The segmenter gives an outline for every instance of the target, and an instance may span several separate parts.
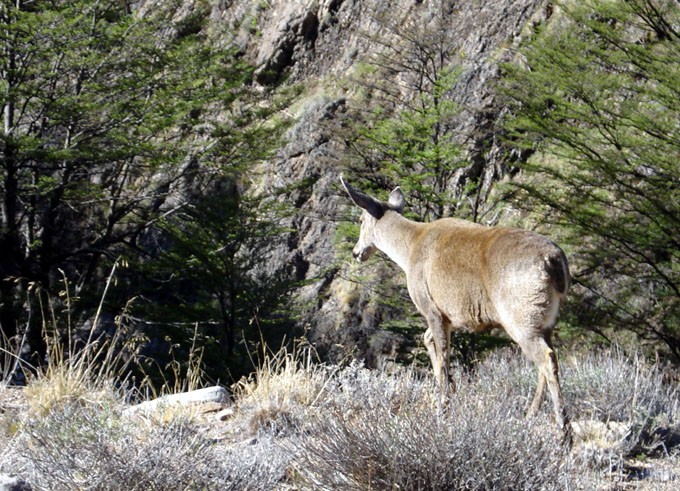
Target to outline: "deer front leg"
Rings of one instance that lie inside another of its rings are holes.
[[[422,287],[425,281],[416,273],[407,276],[407,285],[411,298],[421,314],[425,319],[428,326],[423,339],[432,363],[434,374],[439,386],[440,396],[440,403],[444,401],[448,394],[450,380],[449,373],[449,352],[450,340],[448,331],[449,323],[445,323],[441,313],[437,308],[427,288]]]

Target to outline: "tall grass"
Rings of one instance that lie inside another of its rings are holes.
[[[114,334],[109,337],[99,330],[99,320],[106,295],[114,279],[117,266],[117,261],[111,270],[86,339],[79,339],[75,334],[71,317],[72,301],[68,280],[62,270],[64,289],[59,293],[64,306],[63,316],[57,316],[55,306],[49,294],[37,291],[36,295],[39,300],[48,359],[45,365],[25,370],[27,382],[25,389],[25,394],[34,411],[45,414],[50,410],[52,406],[84,399],[91,400],[117,399],[126,388],[129,365],[135,361],[136,350],[133,344],[123,338],[126,332],[122,320],[130,303],[116,320]]]
[[[224,422],[202,420],[182,411],[167,420],[125,418],[126,395],[117,389],[101,398],[88,391],[120,386],[112,372],[102,371],[94,361],[108,359],[97,343],[88,358],[56,357],[58,366],[40,373],[28,383],[50,387],[49,378],[60,379],[63,371],[85,388],[63,390],[73,395],[27,410],[5,447],[0,443],[0,472],[15,472],[38,489],[539,489],[595,489],[630,485],[653,489],[673,489],[680,481],[680,471],[673,470],[680,458],[680,393],[669,371],[640,357],[628,358],[616,350],[585,355],[563,363],[561,372],[566,404],[573,420],[581,429],[571,450],[561,445],[561,433],[554,424],[547,400],[535,418],[524,418],[536,384],[535,368],[515,350],[507,349],[491,354],[471,371],[453,367],[456,390],[443,405],[439,403],[432,373],[407,366],[388,371],[368,370],[355,360],[340,366],[319,363],[312,347],[301,343],[294,352],[267,353],[252,376],[233,386],[233,417]],[[639,464],[642,454],[646,459],[643,473]]]
[[[202,384],[200,347],[192,347],[190,365],[186,378],[180,378],[176,362],[169,367],[170,376],[161,389],[132,387],[128,382],[129,366],[136,361],[136,353],[124,339],[125,331],[121,315],[116,320],[115,333],[107,339],[104,334],[96,334],[104,298],[115,273],[114,265],[88,336],[80,341],[75,341],[70,316],[71,301],[66,277],[62,294],[66,315],[59,318],[49,296],[41,293],[45,338],[48,349],[48,364],[27,371],[26,385],[21,391],[25,406],[22,413],[4,413],[0,399],[0,472],[19,474],[36,489],[70,490],[75,489],[241,489],[270,490],[282,479],[288,462],[284,454],[273,454],[274,439],[262,439],[257,446],[230,448],[216,445],[214,437],[207,434],[205,427],[200,427],[194,411],[177,411],[162,419],[125,416],[124,408],[143,393],[152,397],[180,390],[190,390]],[[18,353],[10,353],[12,360],[22,363]]]
[[[263,432],[285,432],[303,426],[310,416],[321,408],[327,400],[334,383],[333,376],[340,368],[318,363],[318,358],[312,346],[305,343],[297,343],[291,352],[282,347],[278,352],[269,352],[265,346],[264,356],[251,376],[234,384],[233,392],[239,414],[240,430],[253,436]]]

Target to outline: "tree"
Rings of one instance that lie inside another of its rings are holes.
[[[287,212],[270,196],[248,194],[239,184],[238,175],[225,173],[208,194],[196,196],[177,213],[159,222],[159,229],[167,245],[156,252],[156,257],[145,265],[144,276],[150,279],[143,296],[153,301],[145,308],[144,318],[166,326],[178,326],[188,332],[172,337],[188,340],[192,331],[198,330],[206,366],[206,374],[213,378],[238,378],[245,370],[242,362],[250,363],[250,345],[240,346],[237,342],[240,337],[245,343],[264,341],[269,345],[281,342],[290,328],[290,321],[293,315],[289,294],[295,284],[294,278],[285,272],[271,270],[268,263],[277,240],[288,230],[280,224]]]
[[[144,13],[132,13],[125,2],[73,1],[2,1],[0,8],[0,38],[2,42],[0,101],[3,117],[0,171],[0,295],[0,327],[5,338],[23,334],[39,362],[43,355],[41,321],[35,296],[28,289],[36,285],[56,298],[63,269],[74,287],[82,315],[87,316],[93,300],[99,296],[108,264],[121,254],[133,259],[149,253],[147,241],[150,228],[185,207],[189,198],[207,189],[222,174],[215,170],[216,152],[220,149],[220,162],[256,162],[258,155],[256,133],[242,129],[259,121],[260,134],[273,110],[266,102],[270,94],[249,88],[252,71],[239,57],[237,51],[207,40],[201,25],[210,10],[200,9],[190,16],[179,16],[174,2],[162,3]]]
[[[442,73],[435,77],[430,89],[419,94],[412,107],[394,107],[387,111],[380,107],[374,110],[367,121],[355,127],[357,137],[352,143],[352,148],[366,158],[353,167],[353,172],[360,174],[373,173],[373,180],[382,180],[399,184],[412,200],[411,213],[420,219],[428,221],[454,213],[464,200],[460,199],[462,190],[450,187],[456,173],[461,171],[465,164],[460,144],[456,142],[453,134],[447,127],[458,112],[457,106],[447,95],[455,85],[455,73],[449,69],[442,69]]]
[[[370,190],[384,192],[398,183],[411,198],[411,207],[421,220],[431,220],[455,213],[463,202],[466,189],[464,170],[467,163],[463,156],[461,141],[453,130],[459,110],[453,98],[459,58],[453,34],[446,27],[446,19],[453,9],[452,2],[442,0],[434,2],[431,10],[419,10],[416,5],[414,13],[398,7],[383,11],[376,10],[372,14],[378,27],[377,32],[366,36],[374,50],[365,59],[355,81],[364,88],[363,98],[352,108],[349,133],[343,133],[344,141],[350,151],[350,168],[352,172],[368,182]]]
[[[676,359],[680,359],[680,132],[677,109],[680,103],[680,33],[677,29],[680,13],[677,2],[658,0],[607,1],[593,0],[582,3],[561,5],[560,17],[535,32],[532,38],[520,51],[520,63],[507,65],[503,92],[513,104],[513,116],[507,124],[515,143],[536,152],[522,167],[526,178],[517,182],[517,205],[541,217],[542,222],[557,226],[572,249],[573,276],[581,289],[571,313],[578,324],[609,339],[622,329],[658,346],[664,346]]]
[[[456,216],[479,221],[485,214],[483,174],[466,160],[463,144],[465,136],[456,131],[460,110],[454,96],[461,61],[456,34],[449,27],[448,19],[455,13],[454,1],[436,0],[426,4],[407,7],[394,6],[373,13],[377,30],[366,37],[373,49],[365,59],[355,80],[363,89],[362,97],[350,108],[346,131],[338,132],[348,150],[347,165],[353,178],[359,179],[357,185],[372,194],[384,197],[396,185],[400,185],[408,200],[407,213],[418,220],[431,221],[447,216]],[[354,274],[354,280],[375,291],[383,320],[380,327],[411,335],[414,327],[422,327],[423,323],[409,297],[396,265],[387,262],[378,272],[373,271],[369,277]],[[485,349],[498,343],[497,339],[484,334],[477,339],[468,333],[454,332],[452,342],[455,355],[470,362],[478,349]],[[358,237],[358,229],[352,223],[339,226],[339,234],[353,243]],[[375,263],[369,262],[366,267],[373,268]]]

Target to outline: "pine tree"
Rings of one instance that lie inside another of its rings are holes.
[[[142,309],[145,319],[164,326],[164,332],[176,331],[169,337],[187,345],[195,331],[199,337],[208,376],[214,379],[238,378],[252,369],[251,348],[263,340],[268,346],[279,346],[292,329],[293,308],[290,293],[295,284],[295,278],[286,272],[272,270],[269,263],[274,246],[287,229],[281,224],[288,211],[275,200],[276,196],[254,195],[242,187],[233,175],[226,175],[212,187],[211,192],[197,196],[177,213],[160,221],[158,227],[167,246],[157,252],[155,258],[144,265],[143,276],[150,279],[143,291],[144,297],[153,301]]]
[[[410,199],[410,212],[420,220],[429,221],[455,213],[463,201],[460,189],[450,189],[452,179],[465,165],[460,144],[456,142],[448,126],[460,110],[449,95],[455,85],[455,72],[449,68],[442,68],[427,91],[420,92],[410,107],[394,107],[387,111],[381,107],[375,109],[370,115],[366,116],[368,120],[355,126],[356,138],[352,143],[353,150],[369,158],[352,165],[353,172],[360,175],[373,172],[373,179],[399,184]]]
[[[348,148],[348,164],[351,173],[364,181],[368,191],[381,193],[399,184],[410,198],[411,211],[422,220],[428,221],[458,213],[468,214],[460,209],[462,204],[467,203],[462,175],[466,165],[460,140],[453,129],[459,109],[453,98],[458,73],[457,64],[461,59],[454,36],[446,27],[446,19],[453,7],[449,1],[440,0],[425,9],[417,6],[411,11],[404,7],[395,6],[387,11],[376,9],[372,14],[378,29],[366,38],[372,47],[353,80],[364,90],[352,106],[347,131],[340,134]]]

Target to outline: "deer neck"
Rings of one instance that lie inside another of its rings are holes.
[[[418,232],[418,229],[422,224],[409,220],[398,213],[393,211],[389,211],[376,223],[376,229],[375,246],[401,267],[403,271],[407,271],[408,262],[411,255],[411,250]]]

